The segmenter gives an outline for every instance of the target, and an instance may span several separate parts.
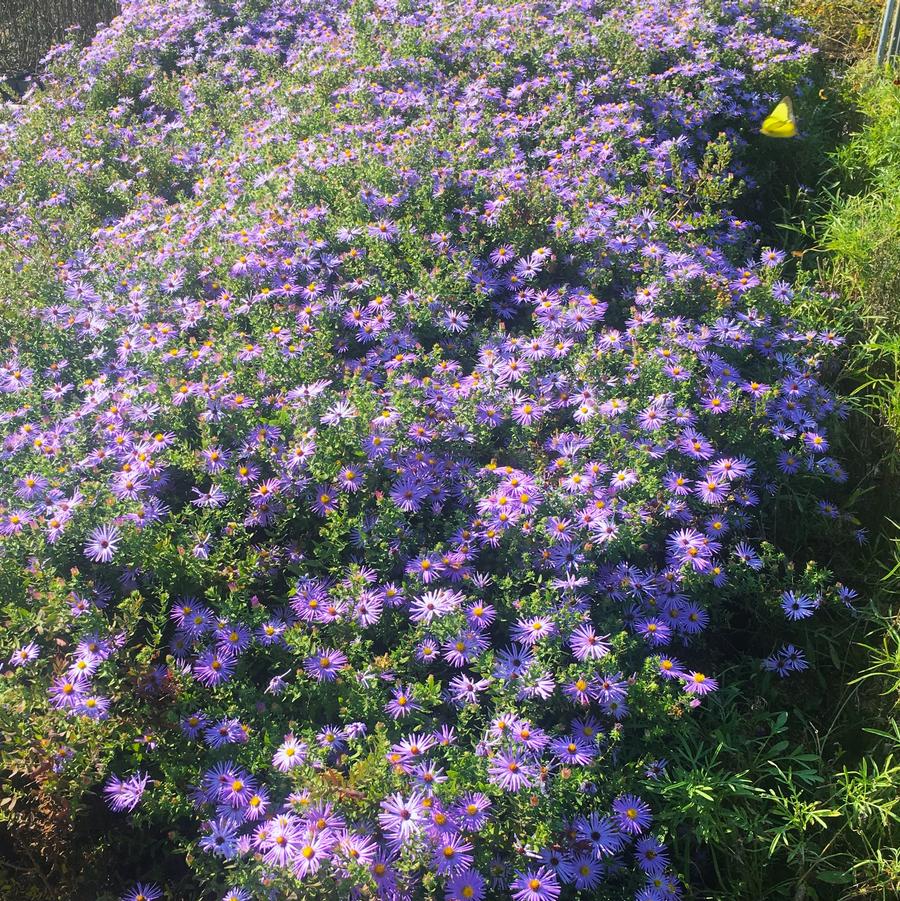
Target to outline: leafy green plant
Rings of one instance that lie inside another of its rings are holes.
[[[846,680],[843,695],[828,705],[830,716],[812,718],[779,684],[749,700],[737,686],[721,694],[700,719],[687,725],[673,746],[669,767],[659,786],[674,855],[686,861],[706,861],[706,867],[694,867],[696,898],[820,899],[893,898],[900,887],[900,870],[897,866],[900,831],[900,622],[869,611],[865,616],[870,633],[855,643],[845,669],[861,674]],[[862,754],[847,744],[842,735],[849,721],[867,736]],[[828,681],[838,683],[845,674],[832,673]],[[884,729],[863,725],[875,721],[885,722]]]

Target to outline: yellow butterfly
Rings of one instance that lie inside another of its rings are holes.
[[[762,134],[775,138],[790,138],[796,136],[798,132],[792,101],[789,97],[785,96],[765,119],[760,130]]]

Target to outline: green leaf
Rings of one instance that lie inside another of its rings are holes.
[[[854,878],[852,873],[835,870],[830,870],[826,871],[820,871],[816,873],[816,878],[825,883],[838,885],[851,883]]]

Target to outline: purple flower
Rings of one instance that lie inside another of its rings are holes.
[[[472,853],[473,845],[458,834],[448,833],[441,837],[434,850],[432,858],[432,865],[435,871],[440,874],[451,874],[463,870],[467,870],[471,865],[473,858]]]
[[[747,3],[611,4],[616,27],[641,58],[603,59],[603,47],[579,34],[589,2],[524,3],[502,16],[488,4],[375,5],[361,26],[385,62],[368,60],[347,4],[241,3],[238,28],[203,3],[123,4],[123,15],[88,47],[53,51],[44,89],[11,106],[0,136],[0,230],[30,290],[13,292],[35,334],[9,338],[0,357],[0,445],[8,490],[0,502],[0,539],[10,571],[21,570],[30,623],[47,602],[61,615],[9,642],[12,690],[45,693],[60,733],[90,734],[116,709],[126,742],[183,767],[229,750],[268,771],[256,777],[228,760],[209,765],[197,786],[171,798],[173,814],[195,803],[210,884],[337,884],[339,894],[556,901],[560,883],[587,896],[620,870],[646,901],[679,895],[644,801],[627,794],[648,763],[620,773],[615,806],[593,768],[639,740],[643,721],[678,685],[687,707],[698,706],[717,681],[661,652],[678,644],[693,667],[710,666],[696,637],[717,612],[725,585],[778,584],[777,554],[755,549],[783,482],[798,477],[831,530],[853,529],[851,518],[818,487],[849,478],[828,447],[832,424],[848,414],[831,385],[839,334],[795,321],[789,303],[816,288],[780,280],[784,254],[754,247],[758,229],[726,208],[706,217],[695,202],[711,140],[741,145],[739,124],[757,118],[761,85],[810,56],[801,25]],[[120,60],[141,86],[106,109],[85,100],[112,61]],[[815,599],[787,593],[785,615],[805,619],[827,598],[850,603],[849,593],[823,583]],[[803,653],[776,636],[765,668],[783,676],[807,667]],[[112,214],[68,215],[106,170]],[[533,73],[519,64],[536,22],[551,49]],[[56,772],[79,754],[75,740],[47,749]],[[514,822],[521,804],[541,828],[542,848]],[[165,739],[157,715],[168,705],[182,727]],[[176,598],[168,625],[150,598],[168,591]],[[641,59],[663,55],[672,78],[647,73]],[[418,39],[437,34],[440,53],[408,53]],[[574,819],[560,823],[557,807],[578,797]],[[217,115],[218,89],[241,115]],[[131,33],[141,36],[140,65],[129,59]],[[499,835],[505,859],[486,866]],[[183,583],[204,599],[175,597]]]
[[[598,856],[604,855],[608,856],[616,853],[622,848],[624,841],[620,828],[608,817],[601,817],[596,814],[591,814],[587,817],[578,818],[575,824],[579,840],[589,843],[594,852]]]
[[[803,594],[796,594],[792,591],[785,591],[782,596],[781,604],[787,618],[791,620],[798,620],[810,617],[814,614],[818,604],[815,600]]]
[[[40,655],[40,650],[34,642],[30,642],[14,651],[9,660],[10,667],[22,667],[37,659]]]
[[[498,751],[489,764],[489,778],[490,782],[509,792],[516,792],[532,784],[536,775],[535,769],[528,756],[517,750]]]
[[[300,832],[300,824],[297,818],[290,814],[281,814],[269,822],[266,833],[264,860],[270,865],[282,867],[288,867],[295,856],[302,840]]]
[[[448,881],[445,892],[445,901],[484,901],[486,890],[486,882],[478,871],[468,869],[462,872],[457,873]]]
[[[154,883],[140,883],[140,882],[122,896],[121,901],[159,901],[163,896],[162,890]]]
[[[305,743],[296,739],[293,735],[289,734],[273,756],[272,765],[281,771],[286,772],[306,762],[307,748]]]
[[[551,749],[563,764],[569,766],[588,766],[596,756],[596,747],[592,744],[587,743],[584,739],[572,736],[557,739],[551,743]]]
[[[315,832],[307,830],[298,844],[292,867],[294,873],[301,879],[314,874],[330,859],[330,850],[334,843],[329,834],[325,832]]]
[[[553,871],[545,867],[538,867],[525,870],[516,873],[516,877],[510,885],[512,896],[516,901],[556,901],[560,894],[561,889],[558,879]]]
[[[645,831],[650,825],[652,818],[649,805],[634,795],[627,794],[616,799],[612,806],[618,827],[623,831],[633,835],[638,835]]]
[[[474,679],[465,675],[457,675],[450,680],[448,688],[450,697],[458,704],[479,704],[478,695],[488,689],[491,682],[487,679]]]
[[[98,721],[107,719],[109,715],[110,702],[109,699],[99,695],[90,695],[83,698],[76,709],[77,713],[90,719]]]
[[[682,677],[684,681],[684,690],[686,693],[698,696],[702,696],[718,689],[718,681],[700,672],[691,672]]]
[[[303,667],[306,672],[318,681],[331,682],[335,680],[340,670],[348,666],[348,659],[341,651],[326,648],[318,651],[314,656],[307,658],[304,662]]]
[[[794,672],[798,672],[808,669],[809,665],[804,652],[791,644],[786,644],[777,652],[764,660],[762,664],[763,669],[774,672],[783,678]]]
[[[90,686],[88,679],[81,675],[64,675],[54,679],[49,690],[50,702],[56,709],[75,710],[80,706]]]
[[[543,639],[555,634],[556,628],[552,620],[546,617],[535,617],[528,620],[517,622],[513,629],[513,639],[528,646],[532,646]]]
[[[181,729],[188,738],[192,739],[196,739],[208,724],[208,720],[205,714],[200,710],[183,718],[181,722]]]
[[[117,550],[120,539],[119,530],[113,525],[103,525],[92,532],[89,540],[84,549],[85,556],[94,562],[107,563],[111,562]]]
[[[247,739],[247,734],[241,722],[234,718],[224,718],[217,723],[206,728],[204,736],[206,743],[213,748],[218,748],[231,743],[244,743]]]
[[[610,637],[606,635],[598,637],[591,625],[583,625],[576,628],[569,637],[569,644],[576,659],[580,661],[599,659],[609,653],[610,647],[606,640]]]
[[[583,853],[575,856],[569,865],[572,881],[576,889],[580,891],[588,891],[596,888],[602,880],[603,874],[603,866],[595,857]]]
[[[248,890],[238,887],[232,887],[227,890],[221,901],[252,901],[252,897]]]
[[[406,797],[398,793],[389,796],[381,802],[382,813],[378,814],[378,821],[386,835],[396,844],[401,845],[406,843],[414,836],[420,833],[427,817],[421,794],[415,792]]]
[[[415,710],[419,710],[422,708],[416,701],[411,688],[402,686],[398,686],[392,690],[392,698],[384,708],[394,719],[399,719],[408,715]]]
[[[235,671],[236,661],[234,657],[227,653],[217,650],[207,650],[202,653],[192,668],[196,679],[203,684],[212,687],[229,680]]]
[[[228,817],[221,817],[208,824],[209,832],[202,836],[199,843],[200,848],[215,856],[219,856],[225,859],[230,859],[237,855],[238,824]]]
[[[115,774],[111,775],[104,787],[104,793],[109,807],[115,812],[131,811],[137,806],[141,799],[149,779],[149,774],[138,772],[122,781]]]
[[[669,864],[667,848],[654,837],[645,837],[635,842],[635,855],[639,865],[643,871],[653,876],[662,874]]]
[[[491,803],[487,796],[479,792],[475,792],[464,795],[459,799],[454,807],[454,815],[458,822],[467,832],[478,832],[488,822]]]

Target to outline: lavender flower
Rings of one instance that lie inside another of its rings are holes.
[[[138,772],[123,780],[112,773],[103,789],[108,805],[114,812],[132,811],[140,802],[150,776],[145,773]]]

